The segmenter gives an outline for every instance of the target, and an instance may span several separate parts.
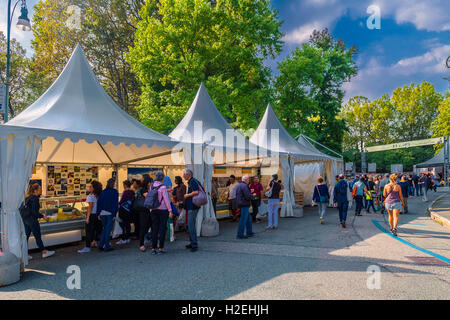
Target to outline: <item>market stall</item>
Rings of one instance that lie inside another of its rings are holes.
[[[2,242],[3,250],[12,252],[26,265],[28,261],[27,246],[23,224],[18,210],[35,167],[41,170],[41,182],[46,195],[53,197],[68,196],[70,189],[76,199],[70,212],[70,217],[65,213],[67,204],[54,204],[58,199],[49,200],[50,204],[45,204],[44,209],[56,210],[54,221],[55,225],[50,229],[57,230],[56,224],[81,216],[84,208],[78,208],[76,203],[81,200],[89,180],[100,178],[101,170],[106,170],[106,177],[119,174],[124,167],[133,165],[160,166],[170,164],[174,157],[166,157],[182,151],[176,148],[177,142],[162,134],[156,132],[143,125],[118,107],[103,89],[90,67],[80,46],[77,46],[61,74],[49,89],[32,105],[6,124],[0,126],[0,187]],[[58,214],[62,221],[58,221]]]
[[[295,167],[299,165],[307,165],[311,163],[321,163],[331,162],[330,157],[320,152],[309,144],[303,144],[298,142],[290,135],[277,118],[270,104],[269,104],[261,121],[257,129],[251,138],[250,141],[260,146],[268,149],[279,154],[279,162],[275,162],[279,167],[275,168],[282,173],[284,189],[281,211],[281,217],[288,217],[302,215],[302,207],[295,204],[295,197],[294,192],[298,184],[295,180],[303,179],[302,186],[310,186],[316,183],[316,178],[310,177],[306,180],[302,177],[297,179]],[[262,164],[266,164],[267,160],[263,160]]]
[[[204,184],[207,193],[210,194],[211,190],[212,177],[221,178],[227,177],[231,174],[235,174],[238,179],[244,174],[255,175],[259,162],[262,157],[270,156],[270,152],[252,143],[239,132],[235,130],[227,123],[214,104],[203,83],[202,83],[192,104],[184,117],[173,131],[168,136],[174,139],[181,142],[198,144],[203,146],[203,152],[197,152],[196,155],[203,154],[211,158],[212,163],[204,166],[204,172],[197,169],[195,165],[193,166],[194,176]],[[204,219],[215,219],[212,202],[202,208],[197,217],[197,223],[201,224]],[[219,180],[219,200],[223,200],[223,191],[222,180]],[[194,159],[195,155],[192,159],[193,163],[198,163],[198,159]],[[185,152],[185,157],[190,158],[189,154]],[[223,206],[219,201],[219,209]]]

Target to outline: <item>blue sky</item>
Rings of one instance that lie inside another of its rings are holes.
[[[445,60],[450,54],[450,0],[272,0],[272,4],[279,12],[279,18],[284,21],[282,29],[285,43],[281,55],[274,60],[266,62],[276,73],[276,64],[308,40],[312,30],[327,27],[335,38],[341,38],[348,46],[355,45],[359,48],[357,63],[359,70],[358,75],[350,82],[345,84],[346,98],[361,95],[374,99],[385,93],[390,93],[397,87],[413,82],[418,83],[423,80],[431,82],[439,92],[444,92],[448,87],[448,81],[441,79],[450,75],[450,69],[445,69]],[[381,29],[368,30],[366,23],[369,16],[366,9],[371,5],[379,6],[381,15]],[[13,27],[12,36],[18,39],[31,55],[31,45],[32,33],[19,32]],[[6,32],[6,0],[1,0],[0,5],[0,30]],[[33,7],[39,0],[27,0],[31,18],[33,12]],[[14,19],[14,24],[21,11],[17,7]]]

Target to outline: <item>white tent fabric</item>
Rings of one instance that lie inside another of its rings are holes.
[[[444,167],[445,157],[444,151],[445,153],[446,148],[443,147],[434,157],[422,163],[416,165],[416,168],[427,168]],[[449,153],[449,158],[450,156],[450,141],[448,142],[447,143],[447,149]]]
[[[151,163],[160,156],[169,154],[178,143],[166,136],[149,129],[120,109],[103,89],[90,67],[80,46],[77,46],[61,74],[48,90],[32,105],[6,124],[0,126],[1,162],[0,178],[2,189],[2,228],[6,234],[3,238],[3,245],[16,255],[27,265],[27,256],[22,249],[23,243],[21,220],[17,210],[31,174],[31,169],[37,158],[42,162],[81,163],[90,163],[120,166],[129,163]],[[39,156],[32,150],[39,149]]]
[[[280,159],[282,170],[283,177],[288,177],[284,179],[284,187],[285,189],[283,194],[283,198],[281,210],[281,217],[289,217],[302,216],[302,207],[296,209],[301,211],[297,213],[294,210],[295,205],[294,188],[294,174],[295,166],[294,159],[289,157],[283,156]]]
[[[311,205],[314,188],[315,184],[316,186],[318,177],[322,175],[323,167],[323,163],[317,163],[312,163],[297,165],[295,166],[295,170],[294,177],[295,175],[294,184],[294,188],[296,192],[302,192],[304,195],[304,205]]]
[[[202,223],[204,219],[209,218],[216,219],[214,212],[212,200],[210,196],[211,195],[212,183],[213,167],[212,160],[212,149],[211,147],[199,145],[197,150],[193,152],[201,152],[205,160],[203,164],[198,164],[193,161],[193,157],[190,150],[187,148],[183,150],[183,154],[185,158],[186,167],[190,169],[193,173],[195,178],[204,186],[206,195],[207,193],[208,203],[200,208],[197,217],[196,226],[197,236],[201,236],[201,229]]]
[[[250,139],[250,142],[267,149],[280,154],[288,154],[293,158],[307,161],[316,160],[328,160],[328,156],[319,154],[311,151],[309,148],[304,147],[295,140],[288,132],[281,123],[275,114],[270,104],[267,107],[263,117],[257,129]]]
[[[2,229],[2,241],[3,251],[8,251],[14,254],[18,257],[23,257],[24,264],[28,263],[27,244],[24,226],[18,209],[23,200],[31,173],[41,144],[41,140],[35,137],[20,136],[11,134],[5,138],[0,140],[0,158],[1,162],[0,173],[0,198],[2,209],[1,219]]]
[[[295,174],[295,182],[294,179],[294,164],[321,161],[330,161],[330,157],[317,151],[311,144],[302,144],[296,141],[287,131],[276,116],[270,104],[269,104],[261,121],[257,129],[251,138],[250,141],[260,146],[271,150],[271,151],[279,153],[285,189],[284,194],[283,203],[281,209],[281,217],[288,217],[294,215],[293,205],[295,207],[294,190],[294,183],[296,187],[296,191],[303,192],[303,189],[309,188],[313,182],[308,179],[309,174],[302,178]],[[302,188],[298,187],[298,180],[307,184]],[[292,160],[286,160],[287,155]],[[293,163],[291,168],[291,161]]]

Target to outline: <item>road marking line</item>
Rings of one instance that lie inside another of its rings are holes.
[[[394,239],[399,241],[417,250],[432,256],[445,262],[450,263],[450,259],[425,249],[421,248],[398,237],[393,236],[392,234],[382,227],[379,223],[379,221],[373,220],[372,219],[373,224],[379,229]]]

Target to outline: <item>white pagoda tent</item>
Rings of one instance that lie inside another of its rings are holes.
[[[28,261],[27,244],[23,224],[18,209],[23,199],[35,163],[87,164],[106,165],[117,167],[133,163],[138,164],[159,164],[162,158],[171,160],[168,156],[175,149],[177,142],[162,134],[156,132],[145,126],[123,111],[109,96],[98,81],[83,53],[82,48],[78,45],[61,74],[48,90],[33,104],[9,122],[0,126],[0,189],[2,237],[3,250],[14,253],[26,266]]]

